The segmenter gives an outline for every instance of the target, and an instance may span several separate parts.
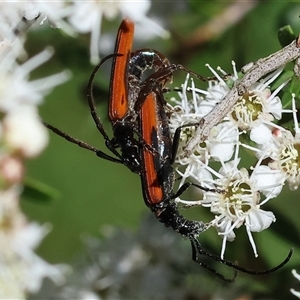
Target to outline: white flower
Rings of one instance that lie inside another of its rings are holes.
[[[16,26],[21,20],[24,15],[23,12],[26,9],[28,2],[20,1],[13,2],[7,1],[1,1],[0,4],[0,21],[1,27],[0,25],[1,28],[3,23],[5,27],[6,26],[10,26],[12,28]]]
[[[171,109],[172,113],[170,116],[169,124],[171,133],[174,136],[176,129],[181,126],[186,125],[188,127],[182,127],[180,135],[180,141],[177,154],[181,154],[186,143],[193,135],[195,130],[195,126],[190,126],[190,124],[196,124],[201,116],[197,114],[195,110],[199,105],[203,99],[201,96],[191,89],[192,93],[192,99],[189,99],[188,86],[190,76],[187,74],[184,84],[182,86],[182,91],[178,93],[179,99],[173,98],[170,100],[176,105]],[[196,160],[197,161],[201,160],[202,161],[206,160],[207,153],[205,149],[205,145],[198,145],[196,151],[188,158],[177,155],[176,160],[180,165],[184,165]],[[194,80],[191,81],[192,89],[194,86]]]
[[[49,226],[42,226],[42,227],[35,223],[30,223],[23,227],[18,229],[12,241],[12,248],[14,252],[22,262],[23,266],[24,279],[26,279],[24,283],[26,284],[25,289],[31,292],[37,292],[40,288],[44,277],[48,277],[52,279],[56,284],[61,285],[64,281],[64,277],[63,273],[67,272],[67,267],[62,265],[55,266],[48,263],[35,254],[33,250],[36,248],[44,237],[50,230]]]
[[[44,149],[48,142],[48,134],[47,130],[40,121],[37,110],[34,106],[24,106],[7,114],[6,115],[3,120],[3,139],[6,146],[14,153],[19,153],[25,157],[33,157],[37,155]]]
[[[186,125],[181,130],[180,141],[178,153],[182,153],[187,141],[194,135],[195,127],[188,124],[197,124],[199,119],[204,116],[204,114],[210,111],[219,100],[215,97],[215,101],[207,100],[210,96],[217,94],[222,98],[223,97],[222,93],[218,94],[215,90],[219,87],[224,86],[221,78],[222,83],[218,85],[210,86],[210,91],[206,93],[205,98],[199,95],[199,93],[205,94],[203,90],[196,89],[193,79],[191,82],[191,88],[188,87],[189,77],[189,73],[182,87],[182,91],[178,94],[180,99],[170,99],[176,104],[172,112],[170,119],[170,129],[172,134],[174,135],[177,128],[183,125]],[[203,162],[206,164],[211,157],[219,161],[226,161],[230,159],[234,151],[234,145],[237,143],[239,134],[237,128],[228,122],[218,124],[211,132],[205,143],[197,145],[194,151],[190,157],[182,157],[178,154],[176,161],[179,165],[184,165],[195,162]],[[191,99],[188,98],[192,95]]]
[[[14,60],[19,57],[26,56],[26,53],[24,49],[24,43],[25,39],[23,35],[16,36],[16,27],[18,23],[22,20],[22,9],[25,5],[22,3],[7,3],[3,4],[3,0],[0,4],[0,44],[1,42],[0,49],[0,58],[2,61],[4,54],[5,54],[14,58]]]
[[[70,26],[63,19],[68,16],[71,12],[71,8],[67,1],[46,1],[33,0],[29,1],[18,1],[14,2],[2,1],[0,4],[0,22],[5,24],[14,28],[18,23],[22,22],[23,16],[27,20],[23,20],[24,24],[28,20],[30,21],[35,19],[40,16],[44,20],[40,23],[42,24],[47,18],[51,24],[58,27],[62,27],[68,34],[73,32]],[[25,29],[27,27],[23,24]]]
[[[208,191],[204,191],[201,189],[199,189],[197,194],[200,194],[201,199],[197,200],[186,200],[181,197],[176,197],[175,201],[184,205],[187,207],[198,206],[202,206],[202,198],[206,198],[208,194],[213,194],[218,192],[218,187],[215,186],[215,182],[210,172],[206,168],[205,164],[200,164],[195,161],[195,163],[191,163],[187,166],[183,172],[179,169],[177,169],[177,173],[181,176],[181,181],[179,187],[183,185],[186,180],[191,181],[197,184],[206,189],[210,189]]]
[[[33,0],[25,6],[24,11],[24,16],[28,19],[33,19],[39,16],[42,20],[39,24],[43,25],[45,20],[48,20],[52,28],[53,27],[60,28],[65,31],[68,35],[74,36],[74,30],[64,19],[69,16],[72,12],[72,8],[69,1],[47,1]]]
[[[39,118],[35,105],[40,104],[43,99],[45,94],[49,92],[53,87],[64,82],[69,77],[67,72],[63,72],[59,74],[53,75],[46,78],[29,81],[29,76],[30,72],[50,58],[53,52],[49,49],[44,51],[20,65],[15,62],[13,56],[3,55],[0,63],[1,69],[0,76],[1,80],[0,87],[0,110],[4,115],[1,126],[1,134],[6,146],[14,153],[18,152],[26,157],[31,157],[40,153],[48,142],[48,135]]]
[[[235,239],[235,229],[245,225],[247,234],[255,256],[258,256],[252,232],[259,232],[268,228],[275,219],[273,212],[263,210],[262,206],[271,199],[276,198],[281,192],[286,179],[291,186],[298,187],[300,180],[300,170],[298,160],[298,148],[300,152],[300,132],[296,112],[294,95],[292,110],[283,109],[280,99],[277,95],[288,82],[287,80],[272,92],[269,86],[282,73],[282,68],[275,71],[259,82],[252,85],[249,89],[238,101],[234,107],[232,112],[212,128],[206,140],[197,145],[193,153],[188,157],[182,155],[186,143],[194,133],[196,126],[201,126],[201,118],[211,111],[230,91],[231,85],[239,78],[233,62],[233,75],[227,77],[225,72],[218,67],[219,74],[208,65],[215,78],[208,81],[208,86],[207,90],[196,88],[193,79],[189,87],[189,74],[187,77],[177,98],[170,100],[175,103],[170,119],[170,126],[173,136],[178,127],[182,127],[176,161],[177,165],[176,169],[181,177],[180,186],[187,182],[192,182],[201,187],[210,190],[201,192],[201,198],[193,201],[178,198],[174,201],[188,207],[197,206],[208,207],[215,216],[208,226],[214,226],[223,238],[221,255],[223,259],[227,242]],[[295,137],[288,131],[274,123],[284,112],[293,113],[296,133]],[[240,162],[239,153],[240,146],[244,147],[249,153],[258,158],[254,168],[245,159],[242,163],[245,168],[237,168]],[[219,172],[215,172],[216,162],[221,165]],[[234,156],[233,160],[229,161]]]
[[[269,162],[268,164],[273,170],[278,172],[288,182],[290,189],[294,190],[298,189],[300,182],[300,152],[300,132],[298,123],[296,106],[295,101],[295,96],[293,93],[292,98],[292,110],[294,121],[294,129],[295,133],[294,135],[289,131],[277,125],[272,131],[272,139],[266,144],[260,145],[261,151],[256,155],[262,159],[268,158]]]
[[[282,72],[282,68],[277,70],[260,82],[251,86],[245,94],[240,97],[234,106],[233,110],[229,115],[230,120],[240,129],[245,132],[250,130],[250,139],[259,144],[267,144],[272,138],[272,133],[273,125],[272,121],[281,119],[281,117],[283,110],[280,98],[277,95],[282,88],[289,82],[287,81],[282,84],[272,93],[268,87],[268,85],[274,81]]]
[[[0,137],[1,141],[0,156],[0,244],[5,246],[0,248],[0,299],[25,299],[28,292],[35,292],[40,289],[43,278],[48,276],[58,283],[62,283],[64,267],[50,265],[35,254],[34,250],[49,230],[34,223],[28,223],[25,216],[21,211],[19,205],[20,194],[23,188],[21,184],[24,174],[24,158],[38,155],[48,142],[48,134],[38,115],[37,105],[41,103],[45,95],[52,90],[54,86],[62,83],[68,79],[68,73],[64,72],[44,78],[30,81],[29,78],[32,71],[50,58],[53,52],[49,49],[44,51],[20,65],[16,59],[19,55],[20,48],[15,49],[18,38],[9,36],[5,31],[12,24],[8,24],[3,30],[1,26],[0,34],[4,33],[0,48]],[[25,12],[25,6],[29,7],[32,3],[26,2],[26,6],[22,1],[23,9],[18,10],[13,16],[20,16],[15,19],[18,23]],[[25,16],[35,18],[37,13],[33,10],[27,12]],[[7,11],[0,9],[0,22]],[[12,6],[17,7],[11,3],[6,5],[8,12]]]
[[[14,61],[12,57],[7,58],[6,55],[0,62],[0,111],[5,113],[17,109],[23,105],[36,105],[40,104],[46,94],[50,92],[53,88],[55,86],[64,82],[69,78],[69,74],[66,72],[62,72],[58,74],[46,77],[46,78],[29,81],[29,76],[30,72],[48,60],[52,56],[53,50],[48,49],[30,59],[21,65],[19,65]]]
[[[277,183],[272,173],[267,171],[265,166],[257,166],[250,176],[246,169],[237,169],[237,161],[232,161],[225,164],[219,173],[221,178],[215,180],[223,190],[223,193],[216,193],[209,195],[202,201],[202,205],[210,208],[212,213],[217,215],[211,223],[218,230],[219,234],[223,236],[223,241],[221,253],[221,257],[223,258],[226,246],[226,240],[233,241],[235,237],[233,230],[245,224],[247,233],[255,255],[257,256],[256,247],[252,237],[251,232],[259,232],[269,227],[271,223],[275,221],[275,217],[272,212],[263,211],[260,207],[261,205],[261,199],[260,190],[269,191],[267,198],[264,202],[275,196],[274,187]],[[260,171],[263,167],[263,172]]]
[[[1,155],[0,153],[0,170],[1,180],[3,180],[5,185],[9,185],[18,184],[23,179],[24,173],[24,167],[22,159],[18,156],[16,156],[10,155],[6,153],[2,153]]]
[[[3,58],[4,60],[4,57],[8,55],[9,51],[11,51],[13,44],[13,43],[6,38],[4,38],[4,39],[0,41],[0,62]]]
[[[217,69],[221,74],[217,73],[209,64],[205,64],[216,78],[208,81],[208,87],[206,91],[201,89],[195,88],[195,92],[200,93],[205,95],[205,98],[200,104],[196,111],[204,116],[210,112],[218,102],[222,101],[227,94],[230,90],[230,85],[235,82],[238,78],[235,62],[232,60],[233,75],[229,76],[219,66]],[[226,82],[225,79],[223,79],[226,78]]]
[[[292,109],[294,120],[294,128],[295,132],[294,136],[291,132],[284,129],[283,128],[272,131],[272,138],[271,142],[263,147],[263,151],[267,157],[271,158],[269,165],[272,169],[277,170],[287,181],[291,190],[295,190],[298,189],[300,182],[300,133],[297,117],[297,112],[295,102],[295,96],[293,93],[292,98],[292,103],[293,109]]]
[[[180,101],[172,99],[172,101],[179,105],[181,107],[183,107],[185,114],[190,114],[191,118],[199,118],[203,117],[211,111],[217,103],[221,101],[226,95],[230,90],[229,84],[236,81],[238,77],[234,62],[232,60],[233,75],[229,76],[219,66],[217,69],[221,74],[217,73],[208,63],[206,65],[214,76],[214,79],[208,79],[208,89],[202,89],[196,88],[193,79],[190,87],[188,87],[188,80],[190,75],[188,73],[184,83],[182,86],[182,92],[178,94],[182,100]],[[189,100],[188,97],[189,92],[193,93],[192,94],[192,99]],[[224,78],[228,79],[225,82]]]
[[[216,188],[216,191],[203,192],[203,199],[195,202],[177,199],[176,201],[187,205],[201,205],[204,207],[210,207],[211,212],[217,216],[210,222],[210,226],[214,226],[223,238],[221,257],[224,257],[226,246],[226,241],[233,241],[235,237],[234,229],[239,227],[245,224],[247,233],[255,255],[257,257],[257,250],[251,232],[259,232],[267,228],[275,221],[275,217],[272,212],[264,211],[260,207],[271,199],[277,197],[281,191],[284,179],[279,172],[272,170],[268,166],[260,165],[261,161],[260,159],[250,175],[246,168],[238,169],[238,165],[240,161],[238,157],[238,151],[239,147],[236,147],[235,159],[226,163],[222,163],[222,167],[218,173],[208,166],[194,163],[187,166],[185,173],[182,173],[184,181],[190,177],[203,187]],[[198,173],[204,174],[202,168],[209,171],[217,178],[208,180],[209,176],[198,175]],[[205,182],[210,184],[203,185]]]
[[[19,208],[19,195],[21,190],[18,186],[14,186],[9,189],[4,191],[0,191],[0,244],[6,246],[0,248],[0,299],[25,299],[26,292],[36,292],[41,286],[42,281],[44,277],[49,277],[60,285],[64,279],[63,273],[67,270],[65,266],[52,266],[37,256],[34,251],[44,237],[49,231],[49,226],[42,227],[35,223],[28,223]]]
[[[231,122],[223,122],[214,127],[211,131],[206,142],[208,152],[212,158],[216,161],[220,161],[225,162],[229,160],[232,156],[234,152],[235,146],[238,143],[239,135],[237,128],[233,126]]]
[[[282,131],[280,136],[274,137],[271,144],[269,144],[269,148],[270,152],[269,157],[273,160],[268,164],[272,169],[277,170],[284,176],[289,184],[290,189],[294,190],[298,189],[300,182],[300,169],[299,165],[300,159],[300,137],[297,133],[294,137],[290,131]]]
[[[123,17],[127,17],[133,21],[148,27],[144,31],[142,35],[144,39],[148,34],[148,32],[153,30],[157,33],[166,36],[166,31],[154,22],[147,18],[146,14],[150,8],[151,2],[147,0],[143,1],[101,1],[97,1],[78,1],[73,2],[73,11],[69,18],[69,21],[76,30],[83,33],[91,32],[91,41],[90,46],[91,62],[96,64],[99,60],[99,43],[100,39],[102,18],[104,17],[110,20],[116,18],[120,13]]]
[[[11,41],[16,40],[15,28],[18,28],[17,32],[20,32],[22,36],[34,22],[34,18],[35,19],[39,17],[43,20],[39,24],[44,24],[44,20],[48,19],[52,26],[58,27],[62,27],[63,30],[69,34],[74,35],[74,32],[69,24],[63,20],[63,19],[69,15],[71,11],[70,7],[67,3],[67,1],[43,1],[34,0],[30,1],[18,1],[14,2],[6,1],[2,1],[0,4],[0,35],[3,37],[8,37]]]

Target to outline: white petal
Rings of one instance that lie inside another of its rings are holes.
[[[134,21],[139,21],[143,22],[143,19],[150,8],[151,4],[152,3],[148,0],[144,1],[131,1],[129,2],[125,1],[121,1],[120,4],[120,10],[122,11],[123,15],[128,17]]]
[[[282,106],[281,99],[278,97],[274,97],[268,104],[269,106],[269,110],[271,114],[278,120],[280,120],[282,116]]]
[[[269,167],[264,165],[261,165],[257,167],[256,166],[255,171],[251,176],[251,181],[256,184],[255,185],[257,189],[261,192],[267,197],[271,199],[277,197],[280,193],[282,189],[283,185],[282,184],[284,178],[283,174],[282,174],[275,170],[270,169]]]
[[[51,265],[33,253],[31,260],[32,261],[28,261],[29,265],[28,266],[28,273],[26,277],[25,276],[26,282],[26,287],[29,291],[34,293],[38,291],[41,287],[43,279],[47,277],[54,281],[58,286],[64,283],[65,279],[64,274],[70,269],[65,265]]]
[[[269,142],[272,138],[272,133],[270,129],[265,125],[264,124],[260,124],[259,126],[254,127],[251,131],[250,135],[250,139],[258,144],[265,144]]]
[[[40,121],[35,108],[36,107],[26,106],[13,112],[6,115],[3,121],[3,131],[4,139],[6,143],[12,151],[17,151],[26,157],[32,157],[37,155],[43,150],[46,145],[48,141],[48,133],[46,129]]]
[[[69,17],[69,21],[76,30],[83,33],[89,32],[93,30],[94,26],[94,25],[98,23],[97,20],[102,17],[102,15],[104,12],[104,5],[101,5],[97,3],[91,2],[76,2],[74,3],[73,12]]]
[[[293,289],[290,289],[290,291],[292,294],[300,299],[300,292],[297,291]]]
[[[248,224],[250,231],[255,232],[259,232],[269,227],[273,221],[274,222],[276,220],[274,214],[270,211],[266,211],[259,209],[252,208],[251,212],[249,214],[249,224]]]
[[[300,281],[300,273],[299,275],[295,269],[293,269],[292,272],[293,276],[299,281]]]
[[[234,148],[235,144],[233,143],[229,143],[227,144],[216,144],[210,148],[210,152],[211,156],[212,157],[217,161],[228,161],[232,156],[234,152]]]
[[[230,161],[225,163],[223,166],[223,167],[220,168],[219,173],[225,177],[229,175],[228,174],[229,172],[233,172],[233,170],[237,170],[237,166],[240,161],[240,158],[236,158],[238,159],[232,160]]]

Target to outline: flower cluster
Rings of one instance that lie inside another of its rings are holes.
[[[114,19],[120,14],[124,17],[128,17],[137,24],[145,29],[140,28],[140,37],[144,39],[149,38],[154,34],[160,35],[160,36],[165,38],[169,36],[168,32],[156,23],[146,16],[146,14],[150,8],[150,1],[113,1],[109,2],[103,1],[73,1],[70,7],[69,22],[75,31],[82,33],[91,33],[90,54],[92,63],[97,63],[99,60],[99,53],[101,25],[102,19],[104,17],[108,19]],[[101,47],[105,48],[105,44],[102,40]],[[109,47],[106,48],[112,49],[113,45],[109,43]]]
[[[24,44],[29,29],[35,29],[48,24],[54,28],[60,28],[66,33],[75,37],[77,33],[90,33],[91,37],[90,50],[92,63],[97,63],[99,59],[101,25],[103,17],[110,20],[119,17],[128,17],[140,25],[150,27],[154,33],[165,37],[169,33],[145,16],[150,7],[150,1],[136,1],[133,6],[131,2],[75,1],[34,1],[5,2],[0,3],[0,94],[0,244],[5,246],[0,248],[0,298],[7,298],[24,299],[28,293],[35,293],[40,289],[43,278],[47,276],[57,283],[61,283],[64,279],[63,273],[66,266],[53,266],[47,263],[33,252],[51,228],[47,225],[41,226],[36,223],[30,223],[21,211],[19,204],[20,196],[24,188],[25,166],[25,160],[39,155],[48,143],[48,134],[38,115],[38,105],[42,103],[45,95],[49,93],[54,87],[66,81],[69,77],[68,72],[62,72],[42,79],[30,80],[30,73],[51,58],[53,51],[51,47],[32,58],[28,59]],[[143,38],[152,36],[143,34]]]
[[[1,3],[0,16],[1,23],[0,30],[0,150],[0,242],[1,246],[0,251],[1,260],[0,265],[0,298],[24,299],[27,293],[39,290],[44,277],[48,276],[58,283],[63,281],[63,266],[54,266],[49,264],[33,252],[50,229],[49,225],[41,226],[34,222],[29,222],[19,207],[20,196],[24,188],[25,166],[25,160],[37,156],[46,147],[48,140],[48,134],[39,117],[38,110],[38,105],[42,103],[44,96],[50,92],[53,88],[67,80],[69,76],[67,72],[62,72],[42,79],[30,80],[30,73],[48,60],[53,55],[53,50],[47,49],[24,62],[25,52],[23,47],[25,38],[19,37],[20,26],[28,26],[30,18],[35,18],[37,13],[28,9],[23,11],[24,16],[28,16],[28,24],[20,22],[22,17],[20,13],[23,3]]]
[[[235,283],[240,287],[229,291],[227,285],[222,285],[222,281],[216,281],[217,288],[212,290],[209,281],[209,277],[204,275],[207,271],[201,269],[195,264],[190,264],[190,250],[184,240],[179,241],[176,233],[161,225],[153,215],[149,214],[138,227],[137,231],[131,232],[123,227],[119,228],[105,225],[101,229],[101,238],[93,235],[84,238],[84,244],[87,250],[80,256],[71,276],[68,277],[66,283],[58,288],[54,285],[44,285],[37,294],[31,295],[30,299],[76,299],[89,300],[112,299],[160,299],[180,299],[197,298],[204,299],[213,294],[213,298],[220,299],[226,293],[232,299],[237,299],[245,288],[240,282]],[[188,274],[188,281],[185,275]]]
[[[245,94],[240,96],[233,109],[219,124],[212,129],[207,139],[197,146],[190,157],[185,157],[181,154],[186,144],[195,131],[195,126],[184,126],[181,134],[182,138],[179,148],[177,160],[177,170],[182,179],[181,185],[187,178],[208,189],[197,202],[177,198],[176,201],[186,206],[199,206],[208,207],[215,216],[208,227],[215,227],[218,233],[223,239],[221,254],[223,259],[227,241],[233,241],[235,237],[234,230],[244,225],[255,255],[258,256],[252,232],[260,232],[270,226],[276,220],[273,212],[263,210],[262,206],[271,199],[276,198],[281,192],[286,181],[292,190],[297,189],[300,183],[299,144],[299,131],[295,105],[295,96],[291,95],[291,109],[284,109],[278,94],[289,81],[284,82],[271,92],[270,85],[281,75],[282,69],[278,69],[251,87]],[[175,103],[174,112],[171,117],[170,124],[173,133],[181,125],[194,124],[211,111],[218,102],[222,101],[232,85],[239,77],[233,62],[233,75],[228,76],[220,67],[217,72],[207,65],[216,79],[209,81],[207,90],[198,89],[188,75],[179,95],[179,99],[170,99]],[[294,133],[278,125],[276,121],[281,119],[283,113],[289,113],[294,121]],[[256,161],[254,164],[250,165],[247,159],[243,159],[241,153],[243,149],[252,154]],[[216,171],[216,164],[220,164],[219,171]]]
[[[148,39],[154,35],[158,35],[164,38],[169,37],[169,33],[156,22],[146,16],[151,4],[150,0],[142,1],[112,1],[108,2],[104,1],[43,1],[32,0],[30,1],[23,1],[11,3],[4,2],[0,3],[0,22],[5,24],[5,28],[0,28],[0,35],[6,37],[14,35],[12,28],[17,28],[23,30],[25,26],[19,22],[24,17],[30,25],[34,19],[38,21],[35,24],[43,25],[47,21],[53,28],[60,28],[66,33],[75,37],[78,33],[90,33],[91,37],[90,42],[90,52],[91,62],[95,64],[99,62],[99,57],[101,30],[101,26],[103,18],[110,20],[120,17],[128,17],[138,25],[137,32],[137,37]],[[105,43],[105,37],[101,41],[101,48],[111,48],[113,47],[111,38]],[[104,44],[110,44],[106,47]]]

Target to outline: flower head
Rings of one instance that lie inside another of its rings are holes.
[[[225,256],[226,242],[235,240],[235,230],[245,224],[246,231],[255,256],[259,256],[251,233],[265,230],[276,220],[273,212],[263,210],[263,205],[271,199],[275,198],[279,195],[286,179],[290,183],[298,184],[299,180],[297,163],[294,163],[298,156],[296,137],[283,143],[283,137],[287,135],[286,131],[275,123],[284,112],[293,113],[295,121],[295,108],[291,110],[286,110],[282,108],[281,100],[277,95],[288,82],[286,81],[273,91],[269,87],[282,72],[282,68],[275,71],[261,81],[251,86],[247,92],[239,98],[232,111],[211,130],[206,140],[197,146],[192,154],[188,157],[182,156],[186,142],[193,134],[199,120],[212,110],[226,95],[230,90],[233,82],[239,78],[233,63],[233,76],[226,76],[225,72],[219,68],[220,75],[208,66],[215,77],[212,81],[208,81],[208,86],[207,90],[195,88],[194,80],[190,80],[188,75],[179,95],[179,99],[171,99],[175,105],[170,120],[170,127],[173,134],[181,127],[180,143],[176,160],[177,166],[177,171],[181,177],[181,185],[190,180],[209,190],[202,191],[200,200],[194,201],[184,200],[178,197],[175,201],[189,207],[197,206],[208,207],[215,216],[209,223],[207,227],[215,227],[222,239],[221,259]],[[241,146],[258,158],[254,167],[243,161],[243,167],[238,167],[241,163],[240,150]],[[221,165],[219,172],[215,171],[217,163]],[[286,155],[290,156],[289,168],[287,168],[288,160]],[[286,150],[278,150],[283,146]],[[264,160],[268,158],[269,164]]]
[[[116,18],[120,13],[123,17],[127,17],[134,21],[147,27],[147,32],[148,32],[154,29],[156,33],[165,37],[168,36],[167,32],[160,26],[156,23],[150,20],[146,15],[150,7],[150,1],[134,1],[134,3],[125,1],[108,1],[110,2],[102,1],[73,1],[72,12],[69,17],[70,24],[79,32],[86,33],[90,32],[91,34],[90,51],[92,63],[98,63],[99,59],[99,49],[101,30],[101,25],[103,17],[104,17],[110,20]],[[143,32],[143,38],[145,38],[145,34]]]
[[[223,258],[227,241],[233,241],[235,237],[234,229],[239,227],[245,224],[247,233],[255,255],[257,256],[256,247],[252,237],[251,232],[259,232],[267,228],[275,221],[275,215],[271,212],[267,212],[261,209],[261,195],[260,191],[263,187],[265,190],[271,190],[275,182],[269,182],[269,184],[262,187],[260,184],[264,180],[272,181],[273,176],[272,172],[262,166],[257,167],[255,171],[250,176],[246,169],[237,169],[234,162],[227,162],[220,171],[221,176],[217,181],[219,185],[223,189],[224,193],[216,193],[211,196],[207,196],[202,202],[203,206],[210,207],[212,213],[216,214],[215,218],[210,224],[215,227],[223,238],[223,244],[221,253],[221,257]],[[272,196],[268,194],[268,200]]]

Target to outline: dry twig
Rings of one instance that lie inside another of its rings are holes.
[[[251,63],[245,66],[242,70],[245,74],[243,78],[236,81],[233,87],[227,95],[215,106],[213,110],[200,120],[199,125],[192,139],[188,143],[185,150],[185,156],[190,156],[193,150],[199,142],[205,141],[208,136],[211,129],[223,120],[223,119],[233,108],[239,97],[244,94],[248,90],[250,86],[257,82],[261,78],[267,74],[283,66],[292,61],[296,61],[294,71],[297,76],[299,72],[299,65],[297,64],[300,57],[300,35],[298,38],[282,49],[264,58],[260,59],[254,63]]]

